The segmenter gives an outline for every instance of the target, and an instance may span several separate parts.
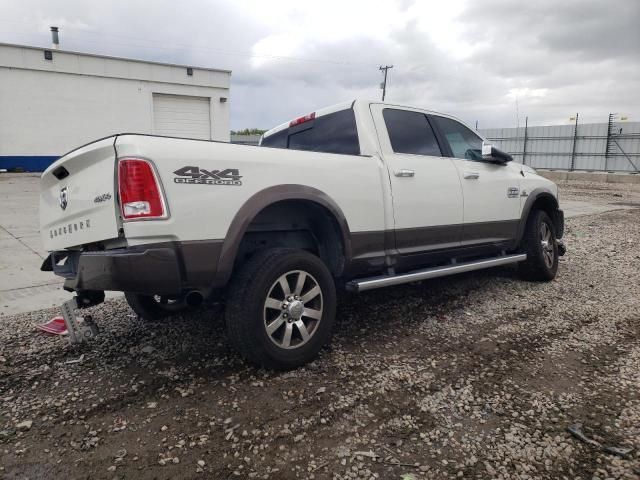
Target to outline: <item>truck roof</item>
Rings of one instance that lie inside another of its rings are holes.
[[[355,99],[353,100],[338,103],[319,109],[314,112],[312,112],[315,118],[350,108],[352,108],[357,104],[361,105],[380,104],[392,107],[397,107],[413,109],[419,109],[427,113],[452,118],[466,125],[466,123],[457,118],[450,115],[414,106],[368,99]],[[295,120],[304,118],[307,115],[311,115],[311,113],[305,114],[278,125],[270,129],[263,134],[263,138],[264,138],[290,127],[290,123]]]

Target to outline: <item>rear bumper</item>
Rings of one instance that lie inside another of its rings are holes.
[[[128,249],[121,249],[99,252],[84,252],[78,256],[75,276],[65,280],[65,288],[73,290],[111,290],[129,292],[155,294],[178,294],[181,290],[181,279],[179,266],[175,250],[170,248],[152,248],[139,251]]]
[[[152,295],[176,295],[187,289],[209,289],[215,284],[219,250],[217,242],[169,242],[165,243],[92,252],[68,251],[52,252],[43,265],[42,269],[52,271],[65,279],[64,289],[75,291],[118,291]]]

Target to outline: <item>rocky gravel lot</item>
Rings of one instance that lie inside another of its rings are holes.
[[[34,332],[34,326],[57,313],[49,309],[0,319],[0,478],[158,478],[384,479],[461,478],[640,478],[640,208],[569,219],[567,225],[568,254],[561,259],[558,279],[550,283],[528,283],[518,280],[514,269],[504,268],[344,297],[332,346],[307,368],[281,374],[245,365],[226,344],[222,314],[206,311],[150,325],[136,319],[123,300],[113,300],[91,310],[103,333],[92,345],[73,349],[63,339]],[[562,186],[561,198],[599,197],[603,201],[640,205],[639,187],[579,184]],[[577,423],[589,441],[585,443],[566,431]]]

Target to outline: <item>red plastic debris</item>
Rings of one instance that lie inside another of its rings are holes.
[[[49,321],[43,324],[35,326],[36,328],[47,333],[55,335],[67,335],[67,330],[66,325],[62,316],[56,316]]]

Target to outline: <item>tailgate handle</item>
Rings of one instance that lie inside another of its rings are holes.
[[[60,166],[58,167],[52,171],[52,174],[59,180],[61,180],[69,176],[69,172],[64,166]]]

